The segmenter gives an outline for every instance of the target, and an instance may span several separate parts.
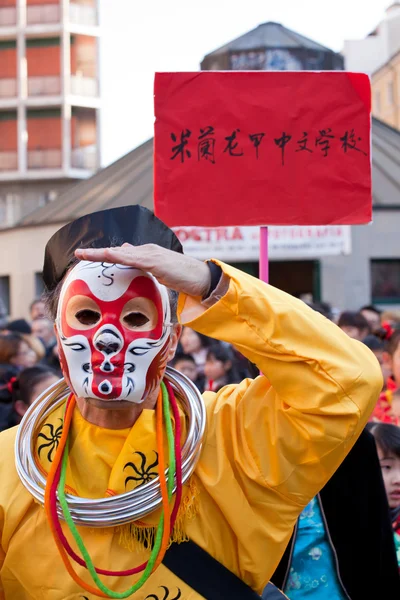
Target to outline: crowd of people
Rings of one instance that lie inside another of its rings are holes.
[[[19,423],[30,404],[47,388],[60,379],[62,375],[58,357],[54,326],[51,320],[47,318],[45,304],[42,299],[37,299],[32,302],[30,309],[30,321],[19,319],[3,323],[0,334],[0,430],[6,429]]]
[[[361,473],[371,465],[362,464],[371,459],[369,449],[373,435],[378,453],[377,468],[383,475],[368,475],[382,479],[387,496],[368,503],[371,510],[382,511],[388,510],[400,569],[400,311],[380,311],[376,306],[364,306],[357,312],[343,311],[336,320],[338,326],[349,336],[367,345],[375,355],[382,369],[383,388],[366,430],[328,485],[305,509],[299,519],[289,558],[284,557],[276,572],[275,583],[287,593],[291,599],[300,598],[307,586],[323,582],[325,575],[307,571],[316,567],[315,539],[301,549],[304,539],[301,535],[302,528],[315,529],[315,536],[320,525],[324,531],[334,526],[336,531],[341,530],[329,515],[330,495],[334,492],[335,503],[341,503],[340,492],[344,486],[356,486],[354,471]],[[30,307],[30,321],[19,319],[4,323],[0,332],[0,431],[19,423],[30,404],[46,389],[62,376],[58,355],[53,322],[48,318],[45,302],[40,298],[33,301]],[[247,377],[255,378],[258,370],[233,347],[184,327],[176,354],[170,365],[191,379],[202,393],[209,391],[216,392],[226,385],[235,384]],[[318,303],[311,306],[330,320],[334,320],[331,308],[327,303]],[[333,543],[342,579],[346,579],[346,566],[341,564],[340,540]],[[343,586],[347,590],[352,589],[352,574]],[[368,494],[378,486],[376,478],[368,488]],[[376,519],[377,530],[382,530],[380,514]],[[344,502],[343,511],[351,508],[348,498]],[[306,548],[310,564],[303,559]],[[361,512],[371,525],[371,514],[365,515]],[[344,535],[348,546],[347,529]],[[321,540],[317,551],[324,545]],[[360,519],[360,532],[364,526]]]
[[[398,564],[400,569],[400,311],[382,311],[374,305],[364,306],[358,311],[343,311],[337,319],[337,324],[346,334],[368,346],[375,355],[381,366],[384,384],[379,400],[371,417],[367,430],[374,436],[389,507]],[[238,354],[234,348],[201,335],[186,327],[181,338],[181,351],[177,353],[172,365],[191,379],[199,388],[201,392],[219,390],[222,386],[241,381],[246,376],[253,377],[257,375],[255,367]],[[297,572],[292,568],[292,574],[287,577],[287,593],[293,592],[290,598],[298,597],[293,595],[299,584]],[[333,311],[327,303],[319,303],[311,307],[333,321]],[[302,514],[301,519],[306,519],[310,512],[315,515],[315,498]],[[282,586],[284,582],[277,577],[277,583]],[[335,477],[340,477],[341,467]],[[366,460],[364,452],[362,461]],[[335,501],[339,500],[336,494]],[[357,468],[363,467],[358,464]]]

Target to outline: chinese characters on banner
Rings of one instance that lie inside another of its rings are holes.
[[[156,73],[155,86],[155,209],[157,215],[170,226],[295,225],[364,224],[371,220],[370,95],[370,85],[367,75],[340,72],[201,72],[197,73]]]

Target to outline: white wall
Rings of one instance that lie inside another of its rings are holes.
[[[29,318],[29,305],[35,297],[35,273],[42,272],[45,245],[54,232],[60,228],[63,224],[55,224],[36,227],[27,227],[0,231],[0,276],[10,276],[10,294],[11,318]]]
[[[352,253],[348,256],[325,257],[321,259],[321,288],[323,300],[329,302],[340,310],[358,310],[362,305],[371,304],[371,282],[370,259],[400,259],[399,231],[400,227],[400,211],[396,210],[387,211],[374,211],[372,225],[352,226]]]
[[[382,35],[387,39],[387,45],[388,59],[400,50],[400,7],[394,7],[387,12],[387,18],[381,23],[382,29]]]
[[[345,41],[343,53],[345,58],[345,69],[354,72],[361,72],[371,74],[384,64],[387,59],[386,57],[387,53],[385,45],[385,39],[381,36],[371,36],[361,40],[355,40]]]
[[[386,14],[385,18],[377,27],[376,35],[372,35],[360,40],[345,40],[343,53],[345,57],[345,69],[351,71],[357,71],[371,74],[382,66],[395,54],[400,50],[400,7],[392,7]]]

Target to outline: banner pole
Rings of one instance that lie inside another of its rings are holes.
[[[260,246],[259,269],[259,279],[267,283],[269,282],[269,271],[268,248],[268,227],[263,225],[260,229]]]

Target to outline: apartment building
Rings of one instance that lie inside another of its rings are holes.
[[[100,106],[99,73],[99,32],[97,0],[0,0],[0,227],[9,227],[34,210],[52,201],[68,187],[96,171],[100,165],[99,146],[99,118]]]

